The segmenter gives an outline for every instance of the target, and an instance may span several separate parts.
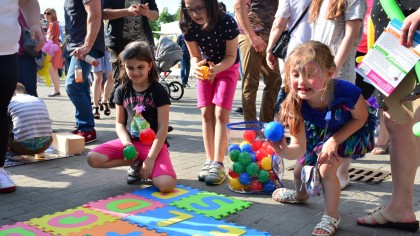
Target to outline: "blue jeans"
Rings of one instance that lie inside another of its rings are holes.
[[[281,103],[284,101],[287,95],[287,93],[285,91],[285,87],[281,87],[280,91],[279,91],[275,106],[275,113],[279,113],[278,112],[280,108]]]
[[[181,79],[183,84],[187,84],[188,82],[190,71],[190,55],[187,53],[183,53],[182,59],[180,63],[180,71]]]
[[[31,56],[25,53],[23,54],[18,56],[19,71],[19,75],[18,82],[22,83],[25,87],[27,94],[37,97],[38,97],[37,92],[37,65],[36,65],[34,57]]]
[[[83,72],[83,83],[75,83],[75,73],[74,69],[77,59],[72,55],[69,65],[66,81],[66,90],[68,95],[76,110],[75,117],[78,130],[85,131],[92,131],[95,125],[92,110],[90,91],[89,86],[90,86],[88,76],[91,70],[91,65],[80,59],[79,62]]]

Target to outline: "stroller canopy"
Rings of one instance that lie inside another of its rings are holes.
[[[159,72],[166,72],[170,71],[170,68],[174,66],[176,64],[181,60],[182,60],[182,52],[180,46],[169,38],[167,37],[162,37],[159,42],[157,47],[156,56],[156,64],[158,68]]]

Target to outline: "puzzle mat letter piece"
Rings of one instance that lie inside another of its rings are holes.
[[[161,193],[157,188],[153,186],[133,191],[132,194],[135,194],[143,197],[148,198],[169,204],[170,204],[174,201],[181,199],[181,198],[196,194],[197,193],[201,191],[187,186],[180,185],[176,185],[176,188],[170,193]]]
[[[51,215],[46,215],[39,218],[35,218],[28,221],[28,224],[32,225],[47,232],[54,234],[66,235],[73,232],[78,232],[84,229],[87,229],[110,222],[115,222],[118,218],[99,212],[86,208],[80,207],[73,209],[69,209],[63,212],[57,212]]]
[[[134,215],[159,208],[165,206],[162,203],[136,195],[128,193],[109,198],[102,200],[95,202],[89,202],[83,206],[91,209],[118,217],[125,217],[129,215]]]
[[[233,223],[218,220],[174,207],[166,206],[165,207],[157,209],[153,211],[149,211],[143,214],[124,218],[121,220],[126,220],[133,224],[137,224],[150,230],[154,229],[158,232],[165,232],[169,235],[183,236],[190,235],[235,235],[267,235],[267,232],[263,232],[253,229],[248,229],[244,226],[239,226]]]
[[[167,234],[158,233],[154,231],[147,230],[146,228],[141,228],[136,225],[125,222],[119,220],[115,222],[109,223],[104,224],[106,225],[101,225],[95,226],[90,229],[83,230],[80,232],[72,233],[67,236],[85,236],[89,235],[100,236],[115,236],[119,235],[130,236],[130,235],[137,236],[163,236]]]
[[[251,203],[222,195],[216,193],[206,192],[199,192],[197,194],[183,198],[169,205],[174,206],[184,209],[188,211],[192,211],[206,216],[215,218],[216,219],[220,219],[229,215],[230,214],[235,214],[236,212],[250,207]]]
[[[51,234],[46,233],[34,227],[21,222],[18,222],[18,223],[11,225],[7,225],[0,227],[0,236],[15,235],[21,235],[23,236],[27,235],[46,236],[51,236]]]

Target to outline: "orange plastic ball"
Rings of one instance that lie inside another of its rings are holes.
[[[210,72],[209,71],[209,67],[207,66],[202,66],[201,69],[201,71],[203,75],[203,79],[208,79],[208,76]]]

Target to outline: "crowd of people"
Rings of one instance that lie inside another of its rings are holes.
[[[340,194],[350,183],[349,170],[350,161],[365,157],[365,153],[380,154],[390,153],[392,177],[392,196],[389,203],[368,215],[357,219],[359,225],[374,227],[386,227],[409,231],[417,231],[419,227],[413,208],[413,191],[415,174],[420,163],[420,138],[412,134],[412,126],[420,120],[420,109],[413,102],[419,75],[412,69],[389,97],[384,96],[355,72],[356,58],[368,53],[367,28],[370,18],[375,26],[375,39],[380,36],[390,21],[389,11],[384,9],[382,0],[343,0],[337,1],[315,0],[235,0],[234,9],[236,19],[226,12],[226,6],[216,0],[180,0],[179,24],[182,33],[176,42],[182,47],[181,75],[183,86],[190,87],[188,80],[191,71],[196,80],[197,106],[201,112],[203,140],[206,158],[198,174],[198,180],[210,185],[223,184],[227,176],[224,164],[228,141],[227,128],[238,80],[242,79],[242,109],[244,122],[269,122],[276,119],[289,129],[289,137],[276,142],[268,141],[279,157],[296,161],[294,172],[295,189],[279,188],[272,193],[273,200],[280,203],[295,204],[306,202],[310,196],[302,185],[301,174],[304,166],[317,166],[324,190],[325,211],[320,221],[313,229],[312,235],[334,235],[341,221],[339,210]],[[40,51],[46,41],[51,40],[58,48],[51,57],[49,72],[53,86],[49,97],[61,96],[59,70],[64,66],[66,70],[65,90],[75,108],[75,128],[71,133],[84,137],[86,144],[96,141],[95,119],[100,119],[100,110],[108,117],[115,106],[117,139],[99,145],[87,154],[87,163],[94,168],[109,168],[128,165],[127,183],[132,184],[149,179],[163,193],[171,192],[176,186],[176,173],[170,159],[167,137],[170,119],[169,108],[172,102],[160,83],[154,55],[154,41],[149,21],[156,21],[160,13],[155,0],[89,0],[65,0],[64,6],[66,39],[60,42],[60,28],[55,9],[46,8],[42,14],[47,23],[45,32],[39,22],[40,8],[37,0],[5,0],[4,7],[0,8],[1,27],[11,33],[0,39],[0,66],[3,70],[1,85],[3,91],[0,96],[0,193],[10,193],[16,191],[16,186],[4,166],[7,149],[20,154],[32,154],[44,151],[52,141],[48,110],[36,92],[38,57],[27,51],[21,33],[26,28],[37,43],[35,51]],[[412,46],[414,32],[420,29],[420,2],[415,0],[399,0],[398,9],[405,17],[401,32],[401,45]],[[279,60],[271,50],[285,32],[290,34],[286,57]],[[265,84],[259,112],[257,112],[257,93],[260,79]],[[35,107],[39,112],[32,117],[31,127],[21,125],[30,110]],[[142,139],[142,132],[150,128],[155,135],[149,144]],[[365,101],[376,95],[378,112]],[[124,150],[135,147],[136,153],[133,159],[128,159]],[[375,145],[375,130],[380,123],[378,138]]]

